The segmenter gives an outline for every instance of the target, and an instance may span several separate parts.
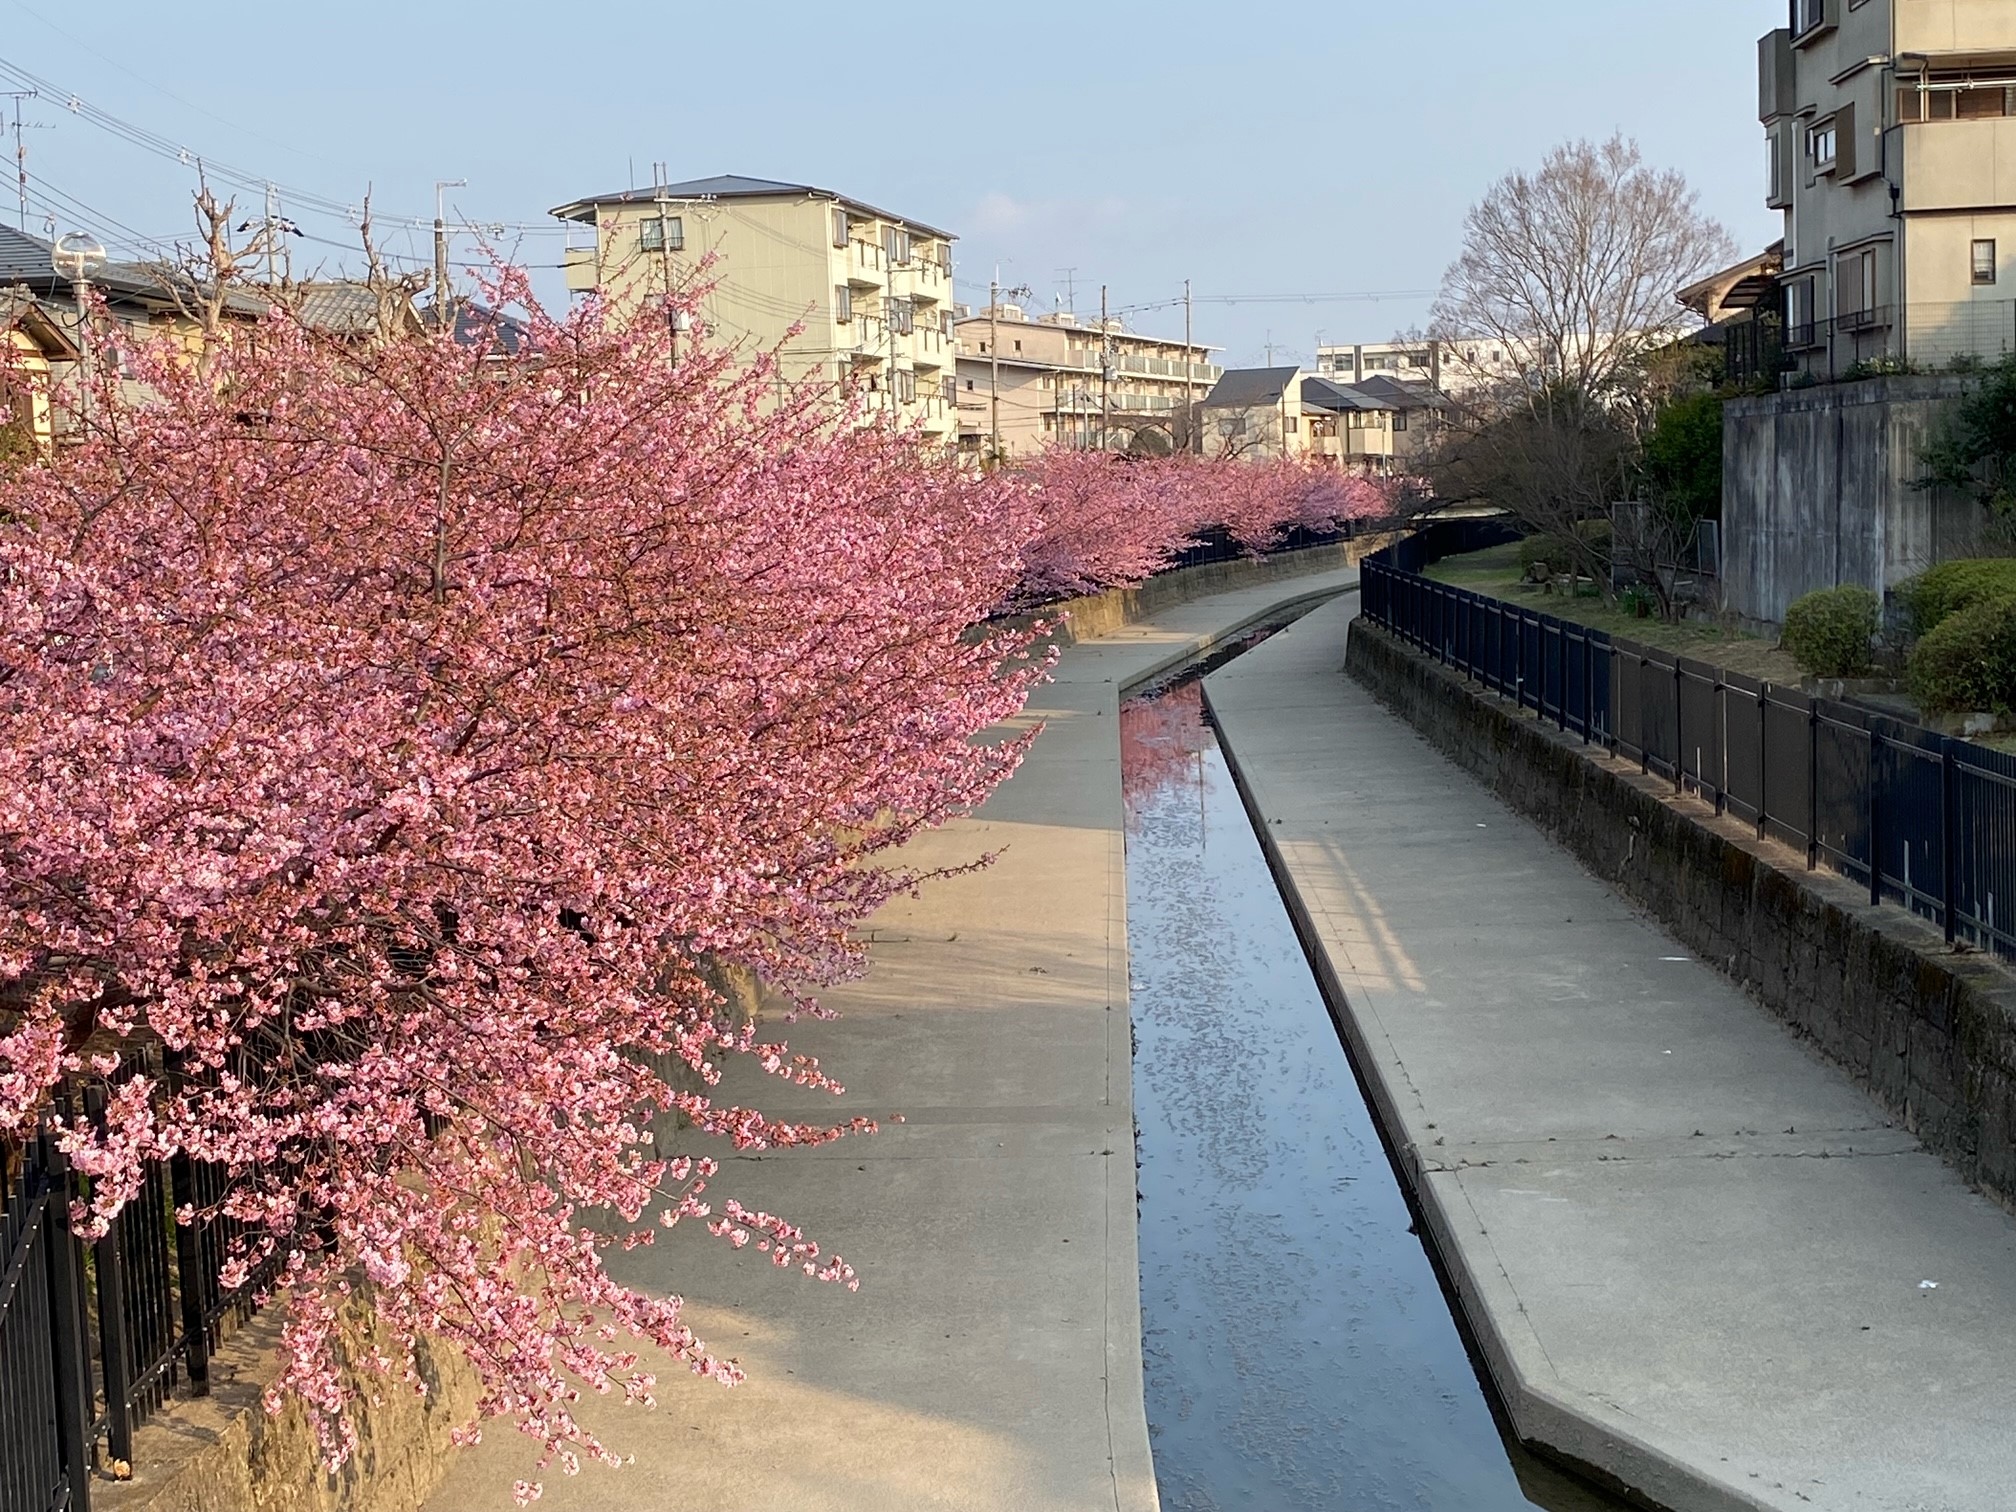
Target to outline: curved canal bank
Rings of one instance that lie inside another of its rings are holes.
[[[1206,698],[1344,1031],[1519,1434],[1687,1512],[2005,1512],[2016,1465],[2007,1405],[2016,1398],[2016,1219],[1992,1206],[1710,964],[1699,961],[1341,673],[1353,605],[1325,609],[1206,680]]]
[[[1329,1512],[1329,1508],[1435,1512],[1588,1512],[1619,1507],[1509,1442],[1501,1432],[1202,705],[1203,671],[1248,647],[1244,641],[1166,681],[1134,692],[1121,709],[1122,772],[1127,806],[1127,880],[1147,1407],[1162,1505],[1169,1512]]]

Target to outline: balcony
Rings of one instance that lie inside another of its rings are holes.
[[[1759,120],[1765,123],[1797,112],[1796,60],[1790,31],[1782,28],[1765,35],[1759,42]]]
[[[1953,52],[1976,55],[2016,51],[2016,10],[1998,3],[1958,3],[1954,0],[1895,0],[1895,48],[1899,54],[1936,55]]]
[[[598,247],[569,247],[564,250],[563,265],[567,289],[572,293],[591,292],[600,286],[600,263]]]
[[[2016,116],[1970,120],[1928,121],[1908,124],[1900,130],[1903,141],[1902,209],[1907,212],[1969,210],[1986,205],[2016,205]]]

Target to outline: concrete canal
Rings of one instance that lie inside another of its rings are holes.
[[[1165,1512],[1496,1512],[1533,1507],[1565,1512],[1621,1507],[1507,1442],[1460,1333],[1228,769],[1207,723],[1195,670],[1129,701],[1122,715],[1141,1223],[1140,1238],[1148,1410],[1158,1480]]]

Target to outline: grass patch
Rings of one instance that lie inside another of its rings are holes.
[[[1517,541],[1478,552],[1448,558],[1427,569],[1426,576],[1436,581],[1499,599],[1662,650],[1668,650],[1751,677],[1791,687],[1798,687],[1803,674],[1794,660],[1770,641],[1713,625],[1690,621],[1674,624],[1627,615],[1598,596],[1565,596],[1523,582]]]

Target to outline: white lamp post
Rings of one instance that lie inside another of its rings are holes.
[[[69,279],[77,309],[79,363],[81,378],[81,417],[87,426],[91,418],[92,384],[92,353],[88,314],[89,281],[105,266],[107,255],[104,246],[87,234],[74,232],[65,235],[54,244],[51,256],[52,268],[57,275]]]

